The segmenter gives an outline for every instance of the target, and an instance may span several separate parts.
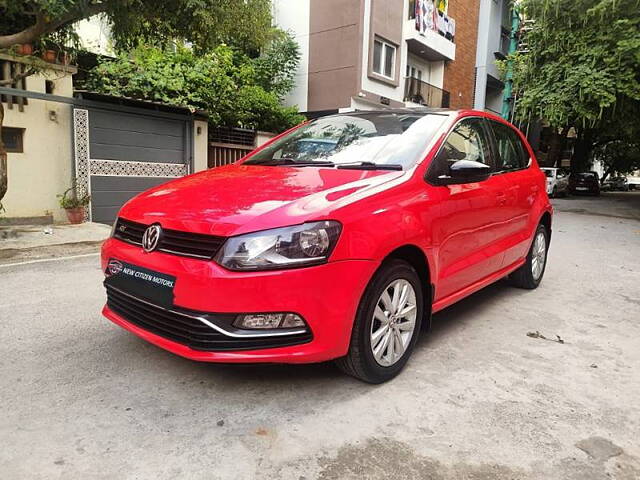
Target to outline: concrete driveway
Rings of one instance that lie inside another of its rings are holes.
[[[521,291],[500,282],[437,315],[432,335],[422,337],[406,370],[394,381],[374,387],[343,376],[330,364],[302,366],[224,366],[193,363],[160,350],[109,323],[98,314],[104,300],[97,256],[0,268],[0,391],[2,396],[0,422],[0,477],[8,479],[192,479],[379,479],[640,479],[640,222],[598,202],[602,199],[559,200],[546,279],[537,291]],[[580,213],[566,203],[587,202]]]

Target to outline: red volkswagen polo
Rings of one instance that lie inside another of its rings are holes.
[[[317,119],[283,134],[235,164],[181,178],[149,190],[128,202],[121,210],[112,235],[101,251],[108,301],[102,313],[112,321],[153,344],[190,359],[211,362],[263,362],[308,363],[335,359],[343,371],[367,382],[378,383],[394,377],[406,365],[421,329],[429,326],[431,314],[506,276],[517,287],[535,289],[543,277],[551,231],[552,209],[545,190],[545,179],[524,136],[504,120],[484,112],[437,110],[390,110],[341,114]]]

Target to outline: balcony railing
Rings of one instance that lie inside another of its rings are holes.
[[[22,63],[10,61],[9,59],[0,58],[0,81],[6,81],[20,76],[26,67]],[[24,106],[28,104],[28,99],[22,97],[10,95],[0,95],[0,102],[6,103],[8,109],[13,109],[14,105],[17,105],[20,112],[24,111]],[[25,78],[19,78],[21,79],[12,84],[4,85],[8,87],[22,90],[26,90],[26,82]]]
[[[426,106],[437,108],[448,108],[450,105],[450,93],[447,91],[422,81],[417,78],[409,77],[405,77],[405,92],[404,101],[416,103]]]

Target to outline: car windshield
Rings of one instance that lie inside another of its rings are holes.
[[[316,164],[324,166],[356,165],[363,162],[379,165],[396,165],[406,168],[416,163],[424,153],[427,146],[446,119],[448,115],[423,112],[365,112],[324,117],[313,121],[295,130],[249,157],[245,164],[264,165],[312,165]]]
[[[546,177],[551,178],[553,178],[553,170],[547,169],[543,169],[544,173],[545,173]]]

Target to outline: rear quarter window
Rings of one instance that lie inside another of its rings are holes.
[[[497,172],[505,172],[517,170],[525,168],[529,165],[529,156],[527,150],[516,131],[509,126],[495,121],[490,121],[490,125],[494,135],[497,150],[496,169]]]

